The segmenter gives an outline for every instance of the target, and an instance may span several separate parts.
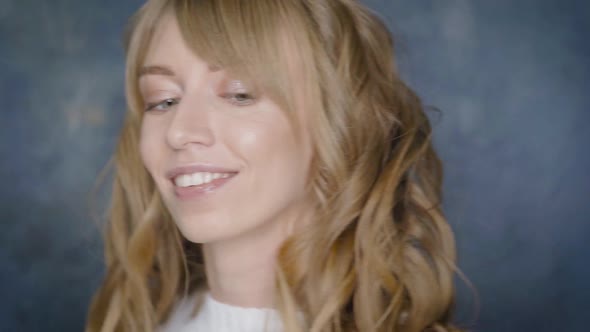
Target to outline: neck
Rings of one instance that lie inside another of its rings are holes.
[[[284,241],[297,229],[308,223],[311,218],[312,209],[306,208],[305,202],[291,207],[272,222],[264,223],[258,227],[236,237],[204,244],[202,246],[204,257],[207,282],[211,296],[218,301],[228,304],[244,307],[275,308],[275,279],[277,254]]]
[[[258,229],[246,235],[242,235],[238,238],[204,244],[203,250],[209,290],[213,298],[223,303],[245,307],[274,308],[275,273],[276,259],[279,248],[286,237],[286,233],[281,228],[270,225],[267,229]]]

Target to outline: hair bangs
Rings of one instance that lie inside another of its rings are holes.
[[[258,0],[244,1],[238,0],[206,1],[174,0],[174,11],[179,27],[188,46],[203,60],[213,66],[225,70],[231,75],[249,81],[263,91],[270,98],[285,110],[293,109],[292,83],[294,68],[298,65],[292,60],[298,58],[286,53],[296,48],[284,45],[294,38],[288,34],[294,29],[286,26],[286,14],[284,6],[273,0]]]
[[[155,32],[164,14],[169,11],[170,7],[169,1],[149,1],[141,7],[139,11],[131,18],[124,39],[126,55],[126,98],[130,114],[141,117],[143,105],[138,83],[139,76]]]

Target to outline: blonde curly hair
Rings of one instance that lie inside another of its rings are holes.
[[[90,307],[86,331],[153,331],[166,320],[178,299],[206,283],[200,245],[188,242],[178,231],[139,155],[138,142],[143,110],[142,99],[138,91],[138,75],[155,29],[165,13],[173,13],[187,44],[206,61],[238,69],[256,79],[270,96],[289,112],[294,108],[289,73],[283,69],[289,66],[288,59],[295,59],[306,83],[302,88],[308,97],[306,107],[309,111],[314,155],[308,185],[315,206],[314,219],[306,228],[287,239],[279,253],[277,264],[277,302],[287,331],[459,331],[449,323],[454,298],[455,246],[452,232],[441,211],[441,164],[432,147],[430,124],[420,100],[401,80],[395,66],[393,41],[383,22],[358,2],[351,0],[149,0],[132,19],[126,46],[127,57],[126,90],[129,109],[114,157],[115,173],[111,205],[105,236],[106,276]],[[280,46],[286,38],[297,45],[296,54]],[[303,313],[304,327],[297,317]]]

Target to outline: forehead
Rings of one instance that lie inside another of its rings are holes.
[[[189,48],[184,39],[180,30],[176,18],[170,13],[164,14],[155,27],[154,32],[149,42],[149,46],[145,55],[144,64],[150,63],[157,61],[172,62],[185,61],[189,60],[187,55],[194,53]]]

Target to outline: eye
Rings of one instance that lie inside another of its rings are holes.
[[[147,103],[146,106],[145,111],[165,111],[178,104],[180,100],[173,98],[169,98],[155,103]]]
[[[242,80],[225,80],[222,84],[223,89],[220,96],[225,99],[232,104],[236,106],[248,106],[254,104],[257,100],[256,94],[252,92],[252,88]]]
[[[238,93],[227,93],[223,95],[223,98],[227,99],[229,102],[237,106],[246,106],[254,104],[256,102],[256,98],[251,94],[244,92],[240,92]]]

